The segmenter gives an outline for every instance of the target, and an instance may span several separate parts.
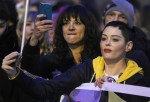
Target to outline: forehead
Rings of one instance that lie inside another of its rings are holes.
[[[69,12],[65,12],[62,16],[63,19],[71,19],[72,18],[77,19],[81,19],[83,17],[80,15],[83,15],[79,12],[81,11],[67,11]]]
[[[104,34],[108,36],[115,35],[123,36],[121,31],[118,27],[108,26],[104,29],[103,34]]]
[[[63,19],[67,19],[71,20],[72,19],[76,20],[80,20],[80,16],[75,16],[71,15],[73,16],[69,15],[71,16],[64,16]]]
[[[108,14],[112,13],[118,15],[124,15],[125,16],[122,12],[118,11],[111,11],[106,14]]]

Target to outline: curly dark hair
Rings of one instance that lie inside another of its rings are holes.
[[[88,56],[87,57],[92,59],[96,57],[100,54],[100,50],[99,43],[100,35],[98,27],[98,22],[97,24],[96,20],[90,11],[87,10],[84,6],[78,5],[73,5],[75,6],[70,6],[63,11],[59,17],[56,24],[55,34],[54,39],[54,43],[56,47],[54,50],[54,51],[59,57],[60,58],[66,56],[67,53],[69,53],[69,49],[68,45],[63,36],[62,26],[64,25],[63,20],[64,19],[71,19],[71,17],[75,18],[76,19],[79,17],[81,21],[85,26],[85,35],[83,40],[84,44],[84,48],[82,53],[81,54],[81,58],[84,55]]]

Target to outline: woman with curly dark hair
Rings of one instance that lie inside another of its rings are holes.
[[[39,39],[43,34],[43,32],[49,30],[53,30],[52,25],[53,27],[52,20],[42,20],[41,22],[40,18],[44,17],[46,15],[40,14],[38,15],[35,24],[36,28],[36,32],[32,35],[28,42],[25,46],[23,53],[21,66],[26,70],[36,75],[40,76],[44,78],[48,78],[50,79],[63,73],[69,69],[71,67],[80,63],[82,63],[89,59],[92,59],[99,55],[100,55],[99,43],[100,35],[97,23],[95,19],[91,13],[84,7],[79,5],[74,5],[76,6],[71,6],[67,8],[62,12],[57,20],[55,28],[54,43],[55,47],[53,51],[50,55],[40,55],[40,44]],[[50,98],[55,102],[54,100],[57,102],[58,97],[55,96],[56,99],[54,99]]]
[[[57,75],[64,72],[70,68],[70,67],[75,65],[86,61],[86,60],[95,58],[96,56],[100,54],[99,43],[99,39],[100,35],[99,31],[98,26],[95,19],[91,13],[84,7],[80,5],[76,5],[74,6],[70,6],[63,11],[60,15],[56,22],[54,40],[55,48],[53,52],[50,55],[40,56],[40,50],[39,48],[40,44],[39,39],[42,35],[42,32],[53,29],[53,24],[52,20],[42,20],[41,22],[40,18],[44,17],[46,15],[40,14],[38,15],[35,23],[36,27],[36,31],[29,40],[27,44],[26,44],[23,52],[22,63],[22,68],[23,68],[34,74],[41,76],[45,78],[51,78],[53,77],[52,73],[53,71],[53,74]]]

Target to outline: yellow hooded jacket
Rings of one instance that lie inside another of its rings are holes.
[[[136,64],[137,63],[129,59],[127,59],[127,67],[124,71],[123,73],[116,82],[119,83],[124,82],[131,77],[137,73],[143,74],[142,68],[141,68]],[[101,77],[105,76],[104,71],[104,65],[105,61],[104,63],[104,58],[99,56],[100,57],[98,57],[93,60],[93,64],[94,72],[96,75],[96,79],[97,79]]]

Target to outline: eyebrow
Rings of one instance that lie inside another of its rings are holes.
[[[121,36],[117,35],[112,35],[113,37],[117,37],[122,38]],[[102,36],[108,36],[106,34],[102,34]]]

